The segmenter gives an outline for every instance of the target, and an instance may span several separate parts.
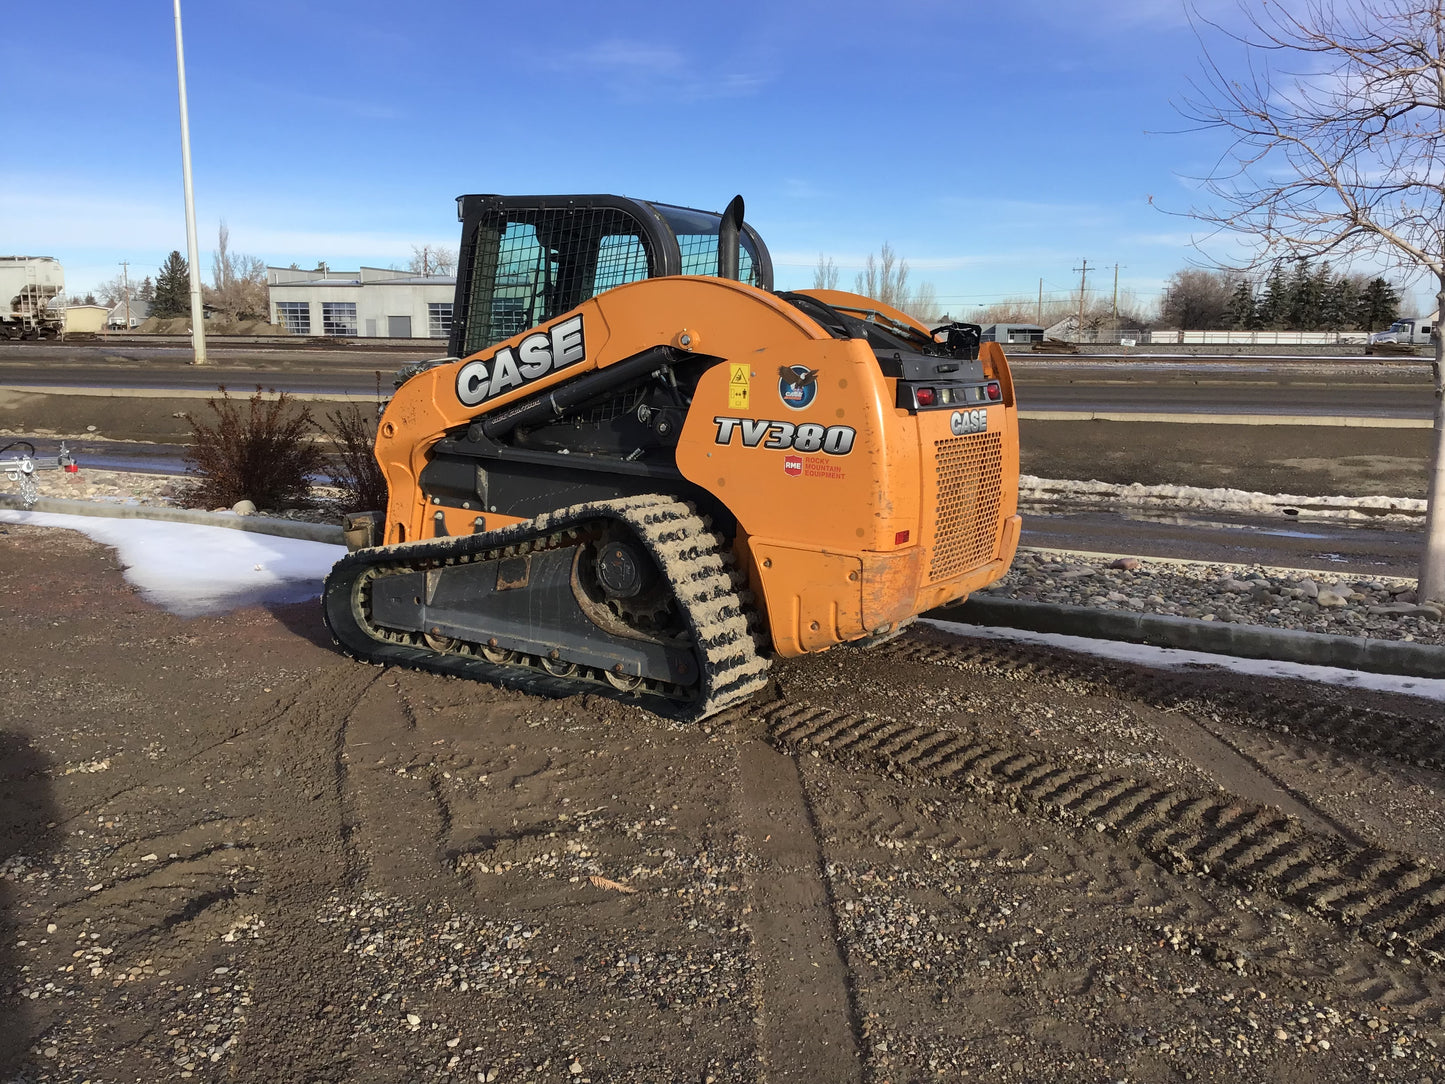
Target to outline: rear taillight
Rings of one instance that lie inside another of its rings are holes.
[[[990,382],[986,388],[987,398],[991,401],[1001,401],[1001,385],[996,382]]]
[[[937,401],[937,394],[935,389],[924,387],[915,389],[915,399],[918,406],[922,407],[933,406]]]

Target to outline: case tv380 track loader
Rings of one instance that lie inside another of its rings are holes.
[[[597,690],[681,719],[699,719],[744,699],[764,685],[770,661],[885,636],[924,610],[962,598],[1005,574],[1017,545],[1017,417],[1010,373],[1001,349],[965,323],[930,330],[894,308],[855,294],[824,290],[773,293],[771,257],[735,199],[722,215],[613,196],[523,197],[472,195],[458,199],[463,232],[448,359],[409,367],[380,419],[375,451],[388,485],[388,507],[361,521],[368,543],[339,560],[325,583],[326,623],[345,652],[359,659],[469,677],[554,696]]]

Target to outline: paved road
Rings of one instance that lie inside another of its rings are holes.
[[[1411,577],[1416,573],[1423,536],[1421,528],[1389,528],[1314,521],[1299,522],[1280,518],[1229,516],[1152,516],[1055,507],[1047,510],[1025,509],[1022,545],[1026,546],[1228,563],[1256,563],[1268,566],[1322,570],[1365,576]]]
[[[1025,411],[1130,412],[1206,414],[1278,414],[1428,419],[1433,415],[1429,367],[1423,360],[1310,359],[1090,361],[1021,358],[1013,360],[1020,404]],[[189,349],[178,345],[82,344],[0,342],[0,385],[213,390],[220,384],[240,390],[258,384],[298,394],[363,393],[388,388],[399,365],[445,354],[443,341],[419,340],[415,347],[354,346],[297,350],[221,344],[211,347],[212,364],[202,368],[188,364]]]
[[[295,394],[360,393],[374,391],[379,379],[388,392],[395,372],[404,363],[446,355],[446,343],[440,340],[419,340],[414,348],[345,347],[298,350],[263,349],[249,346],[217,345],[207,350],[211,362],[202,368],[189,363],[190,349],[172,345],[114,346],[104,343],[67,344],[0,341],[0,385],[24,387],[63,385],[76,388],[117,388],[213,391],[220,385],[241,390],[258,384]]]
[[[1424,361],[1289,361],[1261,359],[1254,365],[1235,359],[1225,362],[1203,362],[1184,358],[1176,362],[1069,363],[1062,366],[1027,360],[1014,361],[1014,378],[1022,411],[1094,411],[1205,414],[1254,414],[1421,418],[1433,417],[1433,401],[1429,367]]]
[[[1143,383],[1036,383],[1021,380],[1016,390],[1021,411],[1131,412],[1177,414],[1228,415],[1252,414],[1306,416],[1428,419],[1433,416],[1433,401],[1428,385],[1380,385],[1310,386],[1269,384],[1217,383],[1192,385]]]

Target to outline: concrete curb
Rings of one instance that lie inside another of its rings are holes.
[[[1282,426],[1429,429],[1434,426],[1431,418],[1407,418],[1325,415],[1260,414],[1234,414],[1135,412],[1073,411],[1051,410],[1019,410],[1020,421],[1099,422],[1262,426]]]
[[[0,509],[107,518],[155,520],[232,529],[308,541],[345,545],[341,526],[292,521],[261,516],[242,516],[232,513],[127,504],[103,504],[95,502],[49,498],[41,498],[27,508],[18,496],[0,493]]]
[[[975,595],[963,604],[929,611],[927,617],[973,624],[1120,641],[1242,657],[1318,665],[1385,674],[1435,678],[1445,677],[1445,647],[1408,642],[1335,635],[1116,610],[1051,604]]]

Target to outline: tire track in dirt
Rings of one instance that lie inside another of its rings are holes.
[[[1369,845],[1353,830],[1319,807],[1307,796],[1272,772],[1260,759],[1249,752],[1219,727],[1206,723],[1197,716],[1174,712],[1171,717],[1178,725],[1159,728],[1168,740],[1194,763],[1204,768],[1231,791],[1241,797],[1260,804],[1275,806],[1313,831],[1336,835],[1355,846]]]
[[[420,894],[439,899],[460,893],[445,863],[451,828],[451,811],[441,776],[444,769],[436,763],[391,765],[391,755],[416,741],[417,710],[414,704],[415,690],[428,687],[432,680],[398,668],[384,672],[349,713],[345,729],[338,733],[335,754],[336,789],[343,816],[342,835],[348,853],[348,884],[396,894]],[[398,822],[409,826],[406,833],[396,832]]]
[[[860,1025],[848,968],[841,946],[815,818],[799,763],[756,741],[747,741],[740,747],[741,775],[738,797],[740,827],[754,849],[748,888],[753,905],[749,922],[754,941],[764,1080],[827,1081],[845,1084],[862,1080]]]
[[[235,1080],[266,1082],[278,1080],[345,1081],[356,1054],[343,1030],[315,1025],[348,1004],[352,994],[351,977],[336,969],[313,966],[319,955],[345,958],[334,929],[318,924],[315,917],[338,885],[356,880],[356,855],[347,833],[347,788],[337,760],[353,716],[384,674],[368,670],[360,680],[355,666],[346,662],[307,684],[266,730],[266,764],[274,770],[268,788],[268,803],[275,812],[259,837],[261,884],[256,905],[266,926],[246,969],[252,1000],[232,1071]]]
[[[104,924],[120,953],[141,940],[163,938],[161,946],[148,950],[162,959],[186,955],[179,945],[224,926],[238,903],[260,891],[264,811],[256,809],[260,816],[209,817],[124,843],[106,856],[96,884],[53,910],[48,920],[66,929]],[[192,778],[199,764],[212,760],[217,777],[234,776],[233,763],[254,756],[249,744],[267,740],[296,713],[316,712],[321,704],[340,697],[354,681],[348,667],[337,667],[334,674],[279,698],[254,723],[225,728],[226,737],[204,744],[153,772],[139,773],[69,820],[97,814],[120,821],[132,819],[139,810],[166,806],[170,782]]]
[[[770,741],[791,754],[807,750],[900,777],[986,794],[1014,808],[1031,811],[1126,842],[1168,870],[1201,874],[1261,890],[1329,919],[1390,951],[1408,946],[1435,964],[1445,962],[1445,872],[1410,856],[1378,848],[1359,848],[1309,831],[1276,810],[1129,777],[1080,769],[1023,748],[992,745],[959,731],[874,720],[804,704],[778,706],[763,714]]]
[[[1166,710],[1188,710],[1207,716],[1217,714],[1237,722],[1354,751],[1387,757],[1409,764],[1445,771],[1445,728],[1437,720],[1347,704],[1311,701],[1271,692],[1225,690],[1183,671],[1160,672],[1091,658],[1063,650],[1019,644],[1003,647],[991,641],[959,641],[953,637],[929,639],[916,632],[874,649],[878,654],[906,661],[1051,682],[1082,681]]]

